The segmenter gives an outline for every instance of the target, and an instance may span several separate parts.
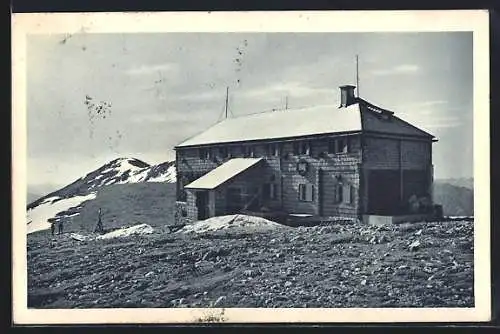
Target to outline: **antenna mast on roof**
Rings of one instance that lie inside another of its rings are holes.
[[[359,97],[359,70],[358,59],[358,55],[356,55],[356,83],[357,91],[356,96]]]
[[[227,85],[226,93],[225,108],[225,118],[229,117],[228,116],[228,92],[229,88]]]

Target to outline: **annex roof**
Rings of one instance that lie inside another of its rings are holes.
[[[175,147],[184,147],[228,143],[258,140],[268,140],[299,137],[335,133],[367,131],[382,132],[403,135],[421,136],[433,138],[432,135],[410,124],[395,116],[393,112],[380,108],[362,99],[358,99],[356,103],[340,108],[333,105],[319,106],[294,110],[285,110],[261,113],[225,119],[212,126],[203,132],[184,141]],[[382,117],[389,115],[389,119]]]
[[[234,177],[239,174],[260,162],[264,158],[233,158],[224,163],[211,171],[185,186],[186,189],[200,189],[211,190],[216,188]]]

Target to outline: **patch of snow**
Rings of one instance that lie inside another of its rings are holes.
[[[102,185],[110,185],[116,182],[113,182],[116,180],[113,179],[111,179],[107,181]]]
[[[314,215],[308,214],[302,214],[296,213],[298,214],[291,213],[293,214],[289,214],[289,216],[298,217],[311,217]]]
[[[471,216],[449,216],[446,218],[453,219],[472,219],[475,217]]]
[[[90,236],[87,236],[75,233],[71,233],[69,236],[70,238],[80,241],[84,241],[92,239]]]
[[[55,216],[59,213],[80,205],[84,202],[95,198],[97,193],[91,193],[83,196],[76,196],[60,200],[54,203],[48,203],[46,200],[39,205],[27,211],[27,221],[30,222],[27,226],[27,234],[42,230],[49,229],[51,224],[47,221]]]
[[[56,200],[60,198],[59,196],[55,196],[47,198],[40,204],[51,202],[51,203]]]
[[[133,235],[141,235],[150,234],[154,232],[154,230],[150,225],[146,224],[141,224],[126,228],[122,228],[99,236],[95,239],[108,239],[120,237],[127,237]]]
[[[149,168],[142,168],[144,169],[139,169],[135,171],[130,173],[128,179],[124,181],[120,181],[119,183],[121,184],[126,183],[138,183],[144,181],[144,180],[147,175]]]
[[[108,173],[114,170],[114,168],[108,168],[100,172],[101,173],[100,176],[104,176],[104,174]]]
[[[167,182],[172,183],[176,182],[176,169],[174,165],[172,166],[170,166],[164,174],[158,175],[158,176],[154,178],[150,178],[147,182]]]
[[[260,217],[249,216],[245,215],[227,215],[223,216],[213,217],[205,220],[196,222],[185,226],[175,233],[202,233],[223,230],[231,228],[242,228],[246,230],[262,230],[282,228],[284,226]]]
[[[133,171],[141,170],[142,168],[136,166],[131,164],[129,161],[133,159],[124,159],[119,161],[117,166],[114,168],[120,173],[118,174],[122,174],[128,171],[134,172]]]

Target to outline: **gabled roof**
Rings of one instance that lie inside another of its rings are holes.
[[[301,137],[316,135],[352,132],[369,131],[426,137],[433,138],[430,134],[394,116],[392,112],[377,107],[359,98],[357,103],[341,108],[331,105],[306,108],[298,110],[285,110],[261,113],[225,119],[209,128],[203,132],[188,139],[175,147],[182,147],[197,146],[224,143],[231,143],[258,140],[268,140]],[[388,120],[383,118],[384,115],[391,115]]]
[[[214,189],[246,170],[260,162],[264,158],[232,158],[226,162],[211,171],[185,186],[186,189],[202,189],[209,190]]]
[[[379,132],[387,134],[402,135],[422,137],[426,137],[430,139],[435,137],[433,135],[409,123],[394,115],[394,112],[376,106],[362,99],[358,99],[362,118],[362,127],[364,132]]]

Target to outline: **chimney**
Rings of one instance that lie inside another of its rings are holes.
[[[339,108],[344,107],[346,107],[357,102],[357,98],[355,97],[354,90],[357,86],[347,85],[342,85],[344,86],[340,86],[341,98],[341,103],[339,107]]]

